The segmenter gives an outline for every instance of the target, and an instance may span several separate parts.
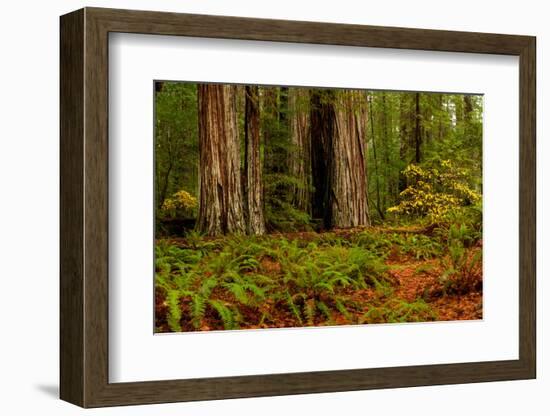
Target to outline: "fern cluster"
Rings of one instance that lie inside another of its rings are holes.
[[[418,299],[413,302],[408,302],[401,299],[391,299],[380,305],[371,307],[361,318],[361,323],[392,323],[415,322],[420,322],[433,321],[437,320],[437,314],[424,300]]]
[[[447,241],[448,247],[448,255],[440,260],[444,270],[440,277],[440,282],[443,286],[444,293],[449,293],[464,294],[472,291],[481,289],[482,281],[482,252],[480,248],[476,248],[469,250],[477,241],[477,233],[473,232],[464,224],[459,225],[454,225],[449,228]]]
[[[353,324],[373,322],[380,320],[413,320],[431,319],[422,307],[403,312],[402,304],[394,304],[396,316],[380,311],[391,306],[383,305],[392,297],[393,291],[385,260],[392,250],[417,251],[419,257],[435,255],[439,248],[430,247],[429,239],[379,232],[369,229],[343,236],[336,233],[310,233],[300,238],[291,239],[281,235],[261,236],[238,236],[206,238],[192,232],[176,245],[167,240],[159,240],[156,246],[156,287],[163,297],[165,316],[157,316],[157,331],[181,331],[286,326]],[[368,306],[357,301],[356,293],[361,293],[371,298]],[[383,318],[374,318],[377,313]]]

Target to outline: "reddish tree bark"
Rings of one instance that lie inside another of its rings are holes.
[[[332,141],[330,162],[329,201],[330,222],[333,227],[351,227],[369,225],[370,222],[367,203],[367,187],[365,159],[366,107],[363,95],[358,91],[338,91],[336,100],[335,123]]]
[[[314,216],[322,214],[325,226],[341,228],[369,225],[370,221],[368,212],[365,152],[366,104],[362,93],[357,91],[324,91],[314,90],[311,96],[311,105],[312,175],[315,188],[313,199]]]
[[[200,190],[199,211],[197,223],[197,230],[210,236],[231,233],[241,234],[246,232],[243,210],[242,193],[240,174],[240,145],[237,127],[235,86],[229,85],[207,84],[198,84],[199,125],[200,183]]]
[[[308,124],[309,120],[308,107],[308,98],[307,90],[297,88],[289,89],[289,106],[291,110],[290,130],[291,144],[291,149],[289,157],[289,166],[290,174],[300,182],[300,186],[295,187],[293,201],[296,207],[301,210],[310,213],[311,211],[311,197],[310,193],[311,183],[311,149],[310,134]]]
[[[263,198],[262,167],[260,153],[260,123],[258,86],[247,86],[245,89],[245,171],[246,177],[245,196],[245,200],[247,223],[247,230],[249,234],[258,235],[265,234],[266,231],[263,208]]]

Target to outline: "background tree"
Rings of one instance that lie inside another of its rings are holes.
[[[284,87],[260,87],[261,112],[261,128],[264,141],[263,145],[264,163],[264,193],[265,217],[268,230],[288,230],[311,229],[311,219],[308,207],[310,202],[303,200],[310,187],[308,163],[303,160],[298,160],[297,153],[306,157],[308,152],[303,146],[308,146],[306,137],[308,128],[305,124],[308,108],[307,103],[308,89]]]
[[[415,163],[420,164],[422,159],[421,155],[422,137],[421,122],[422,118],[420,106],[420,93],[416,92],[415,95],[415,109],[414,114],[415,120],[414,135]]]
[[[155,106],[156,110],[155,123],[155,194],[156,208],[160,209],[167,197],[183,189],[196,195],[198,188],[198,134],[197,111],[197,88],[195,84],[157,82]]]

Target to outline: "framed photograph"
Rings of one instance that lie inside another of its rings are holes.
[[[535,38],[527,36],[458,32],[92,8],[84,8],[61,17],[61,268],[60,343],[61,399],[85,407],[93,407],[526,379],[536,378],[535,285],[535,115]]]

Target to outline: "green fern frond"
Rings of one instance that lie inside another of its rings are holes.
[[[309,325],[314,325],[314,322],[316,314],[316,304],[314,299],[309,299],[305,302],[304,306],[305,314]]]
[[[169,312],[167,318],[167,322],[169,326],[171,331],[177,332],[181,332],[181,327],[180,320],[181,322],[182,313],[180,305],[180,292],[177,290],[169,290],[167,294],[166,301],[168,306]]]
[[[250,292],[257,298],[261,300],[265,298],[265,292],[264,290],[253,283],[249,282],[243,284],[243,288]]]
[[[315,283],[314,289],[318,290],[316,291],[321,291],[323,290],[330,293],[330,294],[334,294],[334,286],[330,284],[330,282],[321,281],[316,284]]]
[[[224,284],[224,287],[228,289],[233,295],[237,301],[245,305],[247,305],[251,302],[244,286],[238,283],[232,282],[234,283],[228,283]]]
[[[218,280],[215,276],[211,276],[203,281],[200,288],[199,292],[203,297],[208,298],[210,295],[212,291],[218,284]]]
[[[343,299],[337,298],[335,301],[335,305],[338,311],[349,321],[351,321],[352,317],[352,316],[347,308]]]
[[[237,325],[233,311],[229,308],[222,302],[218,300],[209,300],[209,303],[214,309],[222,320],[225,329],[236,329]]]
[[[192,323],[195,328],[198,329],[201,327],[202,323],[205,313],[206,309],[206,305],[205,298],[198,294],[195,294],[192,298],[192,306],[191,311]]]
[[[288,306],[290,310],[295,317],[302,326],[303,323],[300,311],[296,304],[295,304],[293,299],[291,295],[290,295],[288,291],[286,291],[285,294],[285,299]]]
[[[332,314],[329,307],[323,302],[321,301],[317,301],[316,304],[318,310],[326,317],[329,322],[332,322]]]

